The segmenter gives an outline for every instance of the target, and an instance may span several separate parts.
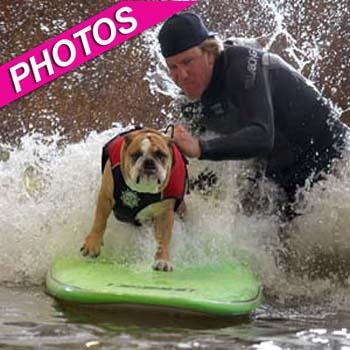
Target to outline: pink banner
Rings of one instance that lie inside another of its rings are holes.
[[[179,12],[198,2],[193,0],[173,1],[166,1],[121,1],[93,17],[32,49],[0,67],[0,108],[8,104],[70,71],[80,65],[109,50]]]

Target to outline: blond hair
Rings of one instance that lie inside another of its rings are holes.
[[[207,52],[213,54],[215,58],[219,56],[222,51],[223,51],[224,47],[222,40],[216,37],[212,37],[214,38],[209,38],[204,40],[199,46],[199,47],[203,52]]]

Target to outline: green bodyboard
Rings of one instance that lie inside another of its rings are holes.
[[[46,282],[48,293],[59,300],[74,303],[95,305],[129,305],[171,308],[176,310],[216,315],[246,315],[254,311],[261,301],[262,289],[257,277],[249,268],[237,263],[232,263],[221,265],[197,266],[176,269],[172,272],[162,272],[144,268],[141,270],[135,267],[122,266],[111,261],[64,257],[56,260],[48,272]]]

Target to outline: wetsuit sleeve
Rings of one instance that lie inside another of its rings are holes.
[[[226,86],[229,98],[235,96],[235,100],[240,114],[239,118],[243,121],[242,128],[234,132],[222,135],[219,137],[208,140],[200,139],[201,155],[200,159],[217,160],[230,160],[247,159],[269,153],[272,149],[274,142],[274,118],[273,109],[271,101],[271,94],[267,76],[267,72],[263,72],[263,67],[260,60],[258,63],[254,79],[251,79],[249,86],[247,86],[247,77],[251,73],[242,71],[239,75],[237,71],[232,70],[227,72],[226,79],[229,79]],[[232,118],[237,117],[232,114]]]

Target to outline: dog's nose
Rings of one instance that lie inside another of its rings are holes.
[[[145,160],[144,163],[144,169],[149,170],[154,170],[156,166],[155,167],[155,163],[153,159],[149,159],[149,158]]]

